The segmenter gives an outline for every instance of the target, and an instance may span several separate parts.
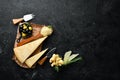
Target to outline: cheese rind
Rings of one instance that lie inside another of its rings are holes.
[[[25,62],[28,67],[31,68],[40,57],[49,49],[46,49],[33,56],[27,59]]]
[[[14,48],[14,52],[18,60],[22,63],[24,63],[27,58],[34,52],[37,48],[47,37],[48,36],[41,38],[40,38],[36,40],[31,42],[19,47]]]

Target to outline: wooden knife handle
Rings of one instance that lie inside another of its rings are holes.
[[[46,61],[47,57],[46,55],[45,57],[44,57],[40,60],[37,62],[41,65],[44,65],[42,64]]]
[[[13,24],[16,24],[24,20],[23,18],[19,18],[17,19],[13,19],[12,22],[13,20]]]
[[[43,34],[42,36],[39,32],[36,36],[33,36],[29,38],[23,40],[17,44],[17,46],[21,46],[27,43],[37,39],[43,37]]]

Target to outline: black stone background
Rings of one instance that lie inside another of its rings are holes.
[[[120,0],[0,0],[0,80],[120,80],[120,58],[119,60],[120,52],[120,27]],[[45,42],[43,46],[43,48],[47,48],[46,47],[50,48],[57,47],[57,51],[56,52],[60,54],[62,56],[66,51],[71,50],[75,53],[79,53],[83,58],[82,62],[77,62],[70,65],[64,68],[59,72],[54,71],[54,69],[50,67],[50,65],[48,61],[42,66],[37,65],[35,69],[25,69],[20,67],[13,61],[12,60],[13,51],[14,39],[15,41],[17,27],[16,26],[12,24],[12,19],[21,17],[25,14],[29,14],[27,13],[33,13],[36,15],[35,17],[31,22],[48,25],[49,24],[53,26],[54,27],[54,31],[53,35],[48,38]]]

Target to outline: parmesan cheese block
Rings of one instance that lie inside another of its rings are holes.
[[[33,56],[27,59],[25,62],[28,67],[31,68],[40,57],[49,49],[46,49]]]
[[[47,37],[48,36],[41,38],[40,38],[34,41],[28,43],[19,47],[14,48],[14,52],[18,60],[22,63],[24,63],[27,58],[35,51],[38,47]]]

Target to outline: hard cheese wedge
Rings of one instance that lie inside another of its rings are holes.
[[[22,63],[24,63],[27,58],[34,52],[37,48],[47,37],[48,36],[41,38],[40,38],[34,41],[28,43],[22,46],[14,48],[14,52],[18,60]]]
[[[25,62],[30,69],[40,57],[49,49],[46,49],[33,56],[27,59]]]

